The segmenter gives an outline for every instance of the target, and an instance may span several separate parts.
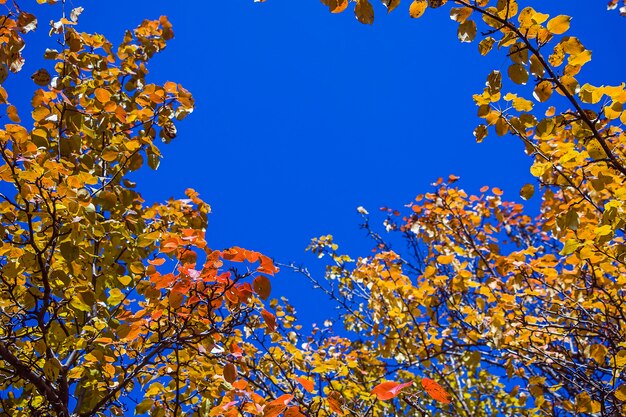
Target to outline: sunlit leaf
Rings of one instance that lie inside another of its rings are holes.
[[[410,17],[414,18],[418,18],[422,16],[428,6],[428,4],[426,0],[413,0],[409,8],[409,11]]]
[[[565,33],[569,29],[570,25],[571,17],[564,15],[559,15],[549,20],[547,24],[547,28],[551,33],[559,35]]]
[[[438,401],[442,403],[447,404],[451,403],[451,396],[447,393],[445,389],[435,381],[431,379],[427,378],[422,378],[421,383],[422,386],[429,396]]]
[[[401,383],[390,381],[388,382],[384,382],[374,387],[371,392],[373,394],[377,397],[378,400],[383,401],[389,400],[395,398],[405,388],[412,385],[412,381],[400,384]]]

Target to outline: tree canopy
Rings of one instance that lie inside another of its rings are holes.
[[[182,197],[157,204],[147,204],[128,175],[146,166],[158,169],[162,146],[177,138],[177,124],[194,111],[194,99],[180,83],[149,84],[148,63],[175,36],[166,16],[127,31],[119,45],[77,29],[82,7],[67,9],[65,2],[38,0],[59,7],[60,17],[50,25],[51,46],[42,53],[51,64],[31,75],[37,87],[28,110],[11,105],[12,92],[0,87],[0,103],[7,120],[0,132],[0,414],[10,416],[251,416],[511,416],[626,415],[626,244],[623,239],[626,226],[626,88],[586,83],[583,68],[593,56],[575,35],[567,15],[550,16],[513,0],[414,0],[407,7],[413,19],[428,13],[448,13],[457,24],[459,42],[478,42],[478,55],[500,54],[508,64],[487,74],[485,88],[473,96],[482,122],[473,132],[476,142],[507,135],[523,142],[536,181],[520,189],[520,199],[541,198],[540,214],[532,217],[519,201],[505,201],[501,189],[485,187],[476,196],[465,193],[454,174],[437,182],[402,211],[387,208],[383,231],[371,223],[367,209],[358,208],[374,251],[360,256],[342,253],[330,234],[313,239],[308,250],[329,263],[321,278],[300,266],[275,263],[268,255],[238,247],[214,250],[205,239],[210,206],[191,188]],[[280,268],[294,270],[318,288],[318,297],[330,297],[339,308],[342,330],[328,322],[305,334],[288,300],[272,298],[272,278]],[[0,29],[0,82],[22,70],[27,34],[37,28],[37,4],[27,13],[18,3],[0,1],[6,11]],[[375,8],[368,0],[321,0],[335,14],[352,9],[360,23],[373,24]],[[388,13],[401,10],[400,0],[381,0]],[[33,122],[20,119],[29,112]]]

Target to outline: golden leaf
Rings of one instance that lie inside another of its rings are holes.
[[[428,5],[426,0],[414,0],[410,6],[409,9],[409,13],[411,18],[417,18],[421,17],[424,13]]]
[[[547,29],[553,34],[559,35],[565,33],[569,29],[570,25],[571,17],[566,15],[559,15],[549,20],[547,24]]]

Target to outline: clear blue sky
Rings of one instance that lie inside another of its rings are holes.
[[[319,274],[321,263],[304,251],[311,237],[332,233],[340,244],[354,255],[366,255],[371,246],[360,231],[356,207],[362,205],[372,213],[382,206],[401,208],[440,176],[461,175],[460,186],[473,193],[486,184],[504,189],[506,198],[519,200],[518,191],[530,179],[529,162],[516,139],[491,136],[482,144],[476,144],[471,133],[478,121],[471,95],[482,91],[486,75],[493,68],[506,70],[507,62],[502,53],[483,58],[477,53],[477,43],[462,44],[456,40],[456,23],[450,20],[446,9],[430,10],[418,21],[408,18],[409,0],[405,1],[389,16],[380,3],[373,3],[378,16],[373,26],[360,25],[351,10],[332,16],[318,0],[270,0],[262,4],[247,0],[208,1],[110,0],[94,2],[74,2],[85,7],[79,26],[80,31],[104,33],[111,41],[119,42],[125,28],[135,27],[142,19],[168,15],[173,23],[176,36],[166,51],[152,61],[150,81],[178,81],[194,94],[198,109],[179,126],[179,137],[163,149],[164,156],[159,171],[137,174],[138,188],[149,202],[182,197],[185,187],[195,188],[213,207],[207,239],[214,249],[237,245],[263,252],[283,262],[294,261],[311,266]],[[623,50],[626,34],[626,19],[606,11],[606,1],[554,0],[525,2],[544,12],[573,15],[571,34],[579,37],[593,53],[593,61],[584,68],[580,82],[618,84],[626,78]],[[305,321],[322,320],[310,288],[300,277],[281,273],[273,283],[277,293],[286,294],[300,310]],[[47,10],[27,47],[26,56],[52,46],[46,22],[58,14],[58,7],[31,6],[23,8]],[[28,77],[46,62],[30,58],[21,74],[6,87],[16,105],[19,88],[35,89]]]

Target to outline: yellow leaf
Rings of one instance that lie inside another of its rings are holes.
[[[497,11],[498,16],[504,19],[509,19],[515,16],[518,12],[518,3],[514,0],[498,0],[497,7],[498,13]]]
[[[581,101],[586,103],[595,104],[599,102],[603,95],[603,92],[601,88],[598,88],[589,84],[585,84],[580,88],[579,94]]]
[[[607,348],[603,345],[599,344],[595,344],[591,346],[590,350],[590,354],[593,359],[599,364],[604,365],[606,357],[606,356],[608,352]]]
[[[576,396],[576,411],[580,413],[591,413],[591,414],[599,412],[601,408],[600,403],[592,399],[586,391]]]
[[[565,243],[564,247],[560,253],[562,255],[569,255],[573,253],[581,246],[577,239],[568,239]]]
[[[530,101],[520,97],[518,97],[513,100],[512,104],[516,111],[531,111],[533,108],[533,103]]]
[[[625,367],[626,363],[626,350],[620,350],[615,356],[614,360],[612,362],[612,366],[619,368]]]
[[[599,236],[605,236],[613,233],[613,230],[610,225],[604,225],[595,229],[596,234]]]
[[[568,75],[563,75],[559,80],[565,89],[566,90],[571,94],[575,94],[578,90],[579,88],[579,84],[577,80],[573,77]],[[564,93],[561,88],[557,88],[557,92],[562,95],[565,95],[565,91]]]
[[[445,265],[450,264],[453,260],[454,259],[453,255],[439,255],[437,258],[437,262],[443,265]]]
[[[537,24],[541,24],[548,19],[549,15],[537,12],[531,7],[525,7],[520,13],[518,17],[518,21],[522,27],[528,27]]]
[[[571,17],[566,15],[559,15],[550,20],[547,24],[547,28],[551,33],[559,35],[565,33],[569,29],[570,25]]]
[[[424,13],[428,5],[426,0],[414,0],[412,4],[410,5],[409,12],[411,18],[417,18],[421,17]]]
[[[604,111],[607,118],[611,120],[616,119],[621,116],[623,109],[623,105],[619,102],[615,101],[609,106],[605,107]]]
[[[109,148],[106,149],[102,151],[101,157],[104,161],[111,162],[117,159],[120,154],[119,153],[119,152],[113,149]]]
[[[534,90],[533,95],[536,100],[540,102],[544,102],[548,100],[552,94],[553,90],[552,82],[547,81],[543,81],[536,85]]]
[[[495,39],[491,37],[488,37],[484,39],[479,43],[479,50],[480,54],[484,56],[491,51],[492,48],[495,42]]]
[[[568,64],[570,65],[581,66],[592,60],[591,59],[592,53],[588,50],[584,50],[584,51],[574,56],[572,54],[568,60]]]
[[[50,115],[50,111],[47,107],[41,106],[34,108],[32,114],[33,119],[38,122],[39,121],[45,118],[49,115]]]

